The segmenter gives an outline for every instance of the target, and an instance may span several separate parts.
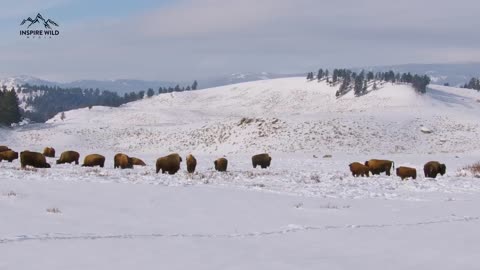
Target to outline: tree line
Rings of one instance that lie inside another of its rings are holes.
[[[120,96],[115,92],[97,89],[68,88],[64,88],[56,86],[38,85],[31,85],[27,84],[8,90],[4,86],[2,91],[0,103],[0,123],[7,125],[19,122],[22,118],[27,118],[34,122],[44,122],[61,112],[76,109],[95,106],[102,106],[117,107],[126,103],[142,99],[146,97],[149,98],[157,94],[197,90],[198,85],[197,80],[191,85],[181,87],[178,85],[174,87],[161,87],[155,92],[151,87],[147,91],[131,92]],[[23,94],[22,103],[25,109],[19,108],[18,94]]]
[[[332,86],[340,85],[336,95],[338,97],[353,89],[356,96],[366,94],[369,86],[371,86],[372,91],[377,89],[377,82],[406,83],[411,84],[416,91],[420,93],[426,93],[426,87],[430,82],[430,78],[426,75],[413,75],[409,72],[400,74],[392,71],[384,72],[377,72],[369,71],[367,72],[363,70],[358,73],[348,69],[334,69],[329,77],[330,73],[328,69],[319,69],[315,77],[314,71],[307,74],[307,80],[312,80],[325,81]]]
[[[480,91],[480,80],[477,78],[472,78],[469,82],[465,84],[462,88],[473,89],[479,91]]]

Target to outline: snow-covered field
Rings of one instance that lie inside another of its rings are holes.
[[[480,160],[480,94],[474,91],[433,85],[426,95],[418,96],[409,86],[386,84],[362,97],[353,97],[352,92],[339,99],[335,97],[336,88],[299,78],[287,78],[238,84],[192,92],[165,94],[117,108],[97,107],[66,112],[64,121],[58,115],[46,124],[19,127],[13,130],[0,130],[1,143],[19,151],[26,149],[40,151],[46,146],[56,147],[57,155],[64,150],[78,150],[81,154],[100,153],[107,157],[106,168],[84,168],[72,165],[55,165],[55,159],[48,159],[53,168],[20,170],[19,162],[0,163],[0,254],[0,269],[332,269],[479,269],[480,179],[461,168]],[[398,177],[385,175],[366,178],[352,178],[347,165],[354,161],[362,162],[371,158],[393,159],[396,166],[416,167],[419,177],[415,180],[401,181]],[[154,174],[154,160],[171,152],[195,155],[199,163],[195,175],[187,175],[183,162],[181,172],[173,176]],[[118,151],[144,159],[149,166],[132,170],[114,170],[112,157]],[[447,165],[447,174],[433,179],[423,178],[423,163],[437,159]],[[251,169],[250,155],[268,151],[273,157],[271,169]],[[228,173],[218,173],[213,170],[213,160],[223,155],[229,160]]]

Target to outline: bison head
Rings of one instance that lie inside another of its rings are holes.
[[[439,171],[439,173],[443,176],[446,172],[446,165],[444,164],[440,164]]]

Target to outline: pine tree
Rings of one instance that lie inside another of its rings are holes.
[[[0,99],[0,124],[6,125],[10,125],[14,123],[18,123],[21,119],[21,114],[19,106],[19,102],[17,94],[14,88],[8,92],[5,86],[1,92]]]
[[[197,90],[198,84],[196,80],[195,80],[192,85],[191,88],[191,90]]]
[[[368,88],[367,81],[368,80],[364,80],[364,84],[362,90],[362,95],[366,93]]]
[[[319,82],[322,78],[323,79],[324,74],[323,69],[319,69],[318,73],[317,74],[317,79]]]
[[[147,91],[147,97],[149,98],[153,96],[154,94],[154,90],[151,88],[150,87]]]

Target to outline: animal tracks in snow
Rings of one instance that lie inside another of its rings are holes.
[[[190,234],[186,233],[170,234],[155,233],[149,234],[80,234],[77,235],[64,233],[51,233],[31,235],[20,235],[8,238],[0,238],[0,244],[4,244],[34,241],[49,241],[72,240],[98,240],[117,239],[121,240],[136,239],[169,238],[181,238],[228,239],[235,239],[272,236],[275,235],[281,235],[293,233],[313,231],[343,230],[356,229],[363,229],[401,227],[405,227],[428,226],[438,224],[469,222],[475,222],[480,220],[480,216],[473,217],[466,216],[466,217],[448,218],[408,223],[363,224],[312,226],[306,226],[291,224],[282,229],[278,230],[261,232],[253,232],[233,234],[210,234],[194,233]]]

